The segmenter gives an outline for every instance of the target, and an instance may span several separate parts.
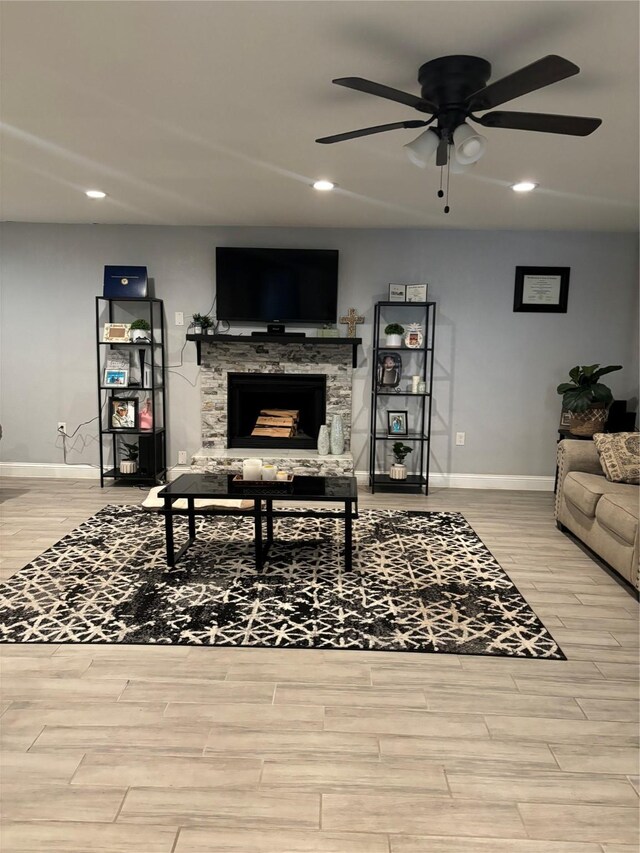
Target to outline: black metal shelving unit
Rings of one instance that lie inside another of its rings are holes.
[[[167,470],[166,391],[165,318],[163,301],[155,298],[121,298],[115,299],[97,296],[96,301],[96,350],[99,434],[100,476],[101,487],[105,487],[105,480],[112,480],[114,485],[155,485],[165,481]],[[141,391],[150,400],[153,427],[149,429],[131,428],[116,429],[111,427],[109,400],[115,397],[136,397]],[[133,350],[138,357],[140,366],[140,385],[108,386],[103,385],[106,355],[110,349]],[[131,322],[130,314],[135,305],[138,316],[148,321],[151,327],[149,334],[152,342],[106,342],[102,340],[104,323]],[[118,438],[138,437],[139,451],[138,463],[139,469],[135,474],[124,474],[119,471],[120,451]],[[144,385],[145,367],[149,368],[149,382]]]
[[[436,302],[401,302],[381,301],[375,304],[374,316],[373,363],[371,395],[369,482],[372,493],[378,491],[428,494],[433,378]],[[425,393],[415,393],[405,390],[383,391],[378,384],[378,367],[379,355],[384,352],[404,353],[416,356],[420,365],[416,372],[426,384]],[[392,480],[389,475],[376,470],[379,444],[399,440],[418,449],[418,461],[416,473],[408,475],[406,480]],[[421,321],[423,328],[423,346],[417,348],[386,346],[381,343],[383,328],[388,322],[399,322],[403,325]],[[386,416],[390,397],[405,401],[417,400],[417,404],[408,409],[408,436],[390,435],[380,424],[380,411]]]

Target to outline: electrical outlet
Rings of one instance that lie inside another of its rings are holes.
[[[182,451],[178,451],[178,464],[183,465],[187,464],[187,452],[184,450],[180,450]]]
[[[58,422],[57,431],[58,433],[62,435],[67,435],[66,422]]]
[[[183,326],[184,324],[184,313],[182,312],[175,312],[175,325],[178,326]]]
[[[466,436],[465,432],[457,432],[455,438],[455,442],[457,446],[461,446],[465,445],[465,440]]]

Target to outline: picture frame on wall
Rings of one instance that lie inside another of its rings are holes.
[[[408,410],[389,410],[387,413],[387,432],[389,436],[408,436]]]
[[[567,313],[568,295],[570,267],[540,267],[516,266],[513,312],[543,313]]]
[[[406,285],[400,284],[389,284],[389,302],[406,302]]]
[[[122,398],[112,397],[109,402],[111,415],[110,420],[110,429],[117,430],[136,429],[138,425],[138,398]]]
[[[128,377],[129,371],[124,369],[117,369],[107,368],[104,372],[104,385],[107,387],[126,387],[128,384]]]

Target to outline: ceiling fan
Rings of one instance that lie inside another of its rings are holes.
[[[417,73],[422,93],[418,96],[358,77],[334,78],[335,84],[404,104],[431,117],[426,120],[411,120],[364,128],[317,139],[318,143],[329,144],[397,129],[425,127],[435,122],[435,127],[424,133],[407,146],[409,157],[421,167],[434,152],[437,166],[451,165],[450,146],[454,149],[455,162],[462,167],[478,160],[484,152],[487,141],[466,123],[467,118],[485,127],[504,128],[579,136],[588,136],[600,126],[602,119],[578,116],[506,111],[485,112],[506,102],[579,73],[577,65],[557,55],[549,55],[492,83],[488,83],[491,76],[491,64],[483,58],[456,54],[435,59],[422,65]]]

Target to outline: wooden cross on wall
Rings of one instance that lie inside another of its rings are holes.
[[[339,323],[348,325],[347,333],[347,337],[352,338],[356,337],[356,325],[366,322],[364,316],[359,316],[355,308],[350,308],[347,315],[340,318]]]

